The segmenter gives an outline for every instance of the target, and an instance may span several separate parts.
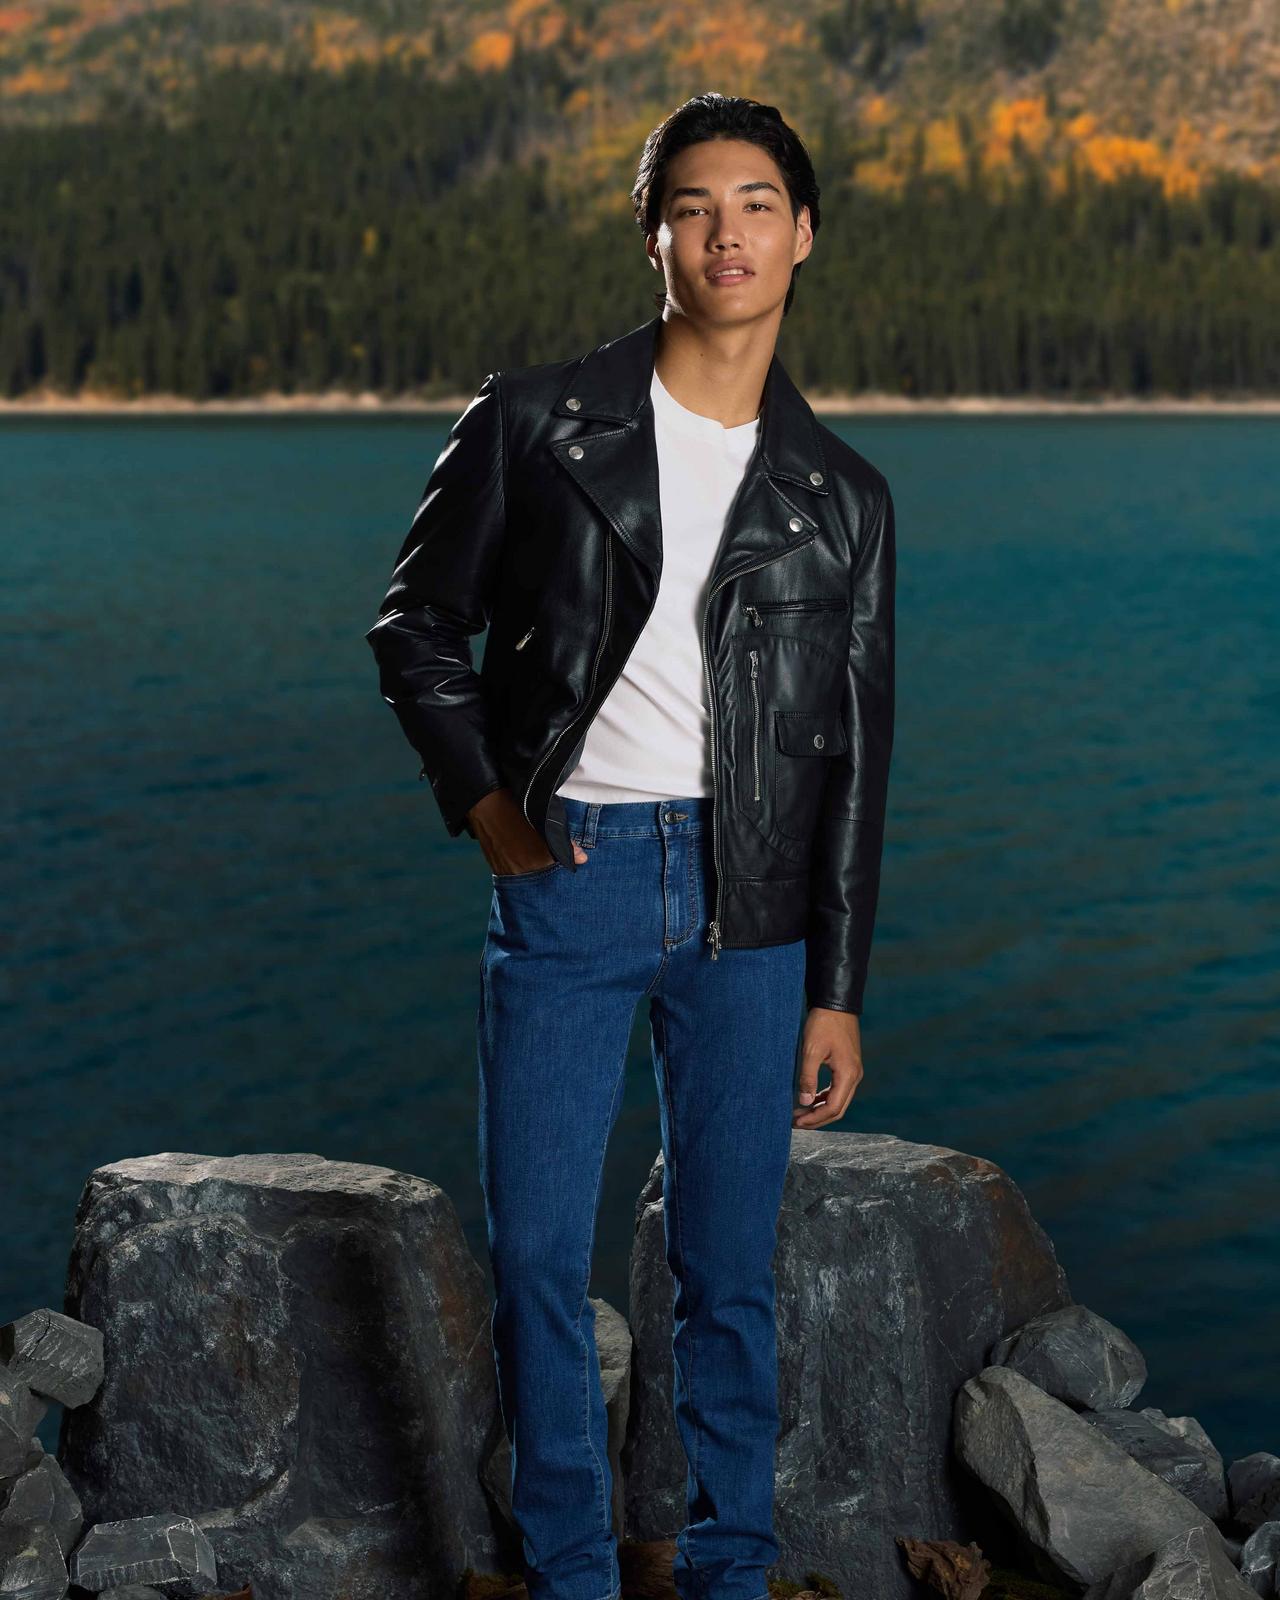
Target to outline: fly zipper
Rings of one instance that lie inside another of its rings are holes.
[[[753,648],[750,652],[751,670],[751,684],[753,700],[753,753],[755,788],[753,798],[757,803],[760,799],[760,775],[759,754],[760,732],[760,705],[758,683],[758,651]]]
[[[762,613],[805,611],[836,610],[845,610],[846,601],[836,598],[787,601],[760,601],[753,603],[743,602],[743,610],[750,616],[753,626],[763,626]]]

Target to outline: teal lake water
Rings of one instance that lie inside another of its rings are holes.
[[[867,1076],[840,1128],[886,1131],[987,1156],[1012,1175],[1055,1244],[1076,1298],[1125,1329],[1146,1353],[1151,1376],[1136,1403],[1198,1417],[1228,1458],[1280,1445],[1280,652],[1280,420],[1122,417],[843,419],[832,424],[887,474],[894,488],[899,546],[899,706],[881,903],[863,1024]],[[5,749],[3,1022],[6,1156],[0,1167],[0,1323],[44,1303],[60,1308],[76,1200],[93,1166],[150,1152],[308,1151],[420,1173],[448,1191],[487,1273],[476,1151],[474,1025],[490,883],[475,842],[449,839],[378,682],[365,638],[449,419],[185,419],[8,421],[0,430]],[[624,1310],[634,1198],[659,1145],[646,1007],[636,1010],[627,1096],[607,1159],[593,1288]]]

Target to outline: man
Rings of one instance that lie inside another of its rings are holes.
[[[587,1292],[602,1163],[619,1104],[634,1006],[648,996],[661,1115],[666,1253],[674,1281],[675,1416],[688,1461],[686,1525],[678,1537],[674,1579],[682,1600],[763,1600],[778,1547],[772,1525],[777,1406],[773,1255],[792,1127],[817,1128],[842,1116],[863,1074],[859,1018],[878,889],[894,704],[894,518],[887,482],[873,465],[816,420],[775,356],[775,341],[818,226],[818,187],[803,143],[770,106],[707,93],[678,108],[647,139],[632,197],[651,266],[664,280],[658,317],[580,358],[489,374],[437,459],[370,638],[384,693],[421,758],[450,834],[470,832],[490,863],[494,893],[479,977],[480,1159],[496,1294],[491,1329],[529,1592],[537,1600],[615,1600],[620,1591],[602,1396]],[[468,637],[489,627],[482,670],[474,672]],[[801,1107],[791,1103],[798,1045]]]

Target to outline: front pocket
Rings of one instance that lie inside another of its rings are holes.
[[[742,608],[754,626],[763,626],[763,617],[770,614],[824,611],[842,611],[848,608],[848,600],[837,597],[816,597],[807,599],[743,602]]]
[[[847,751],[847,738],[840,715],[834,710],[812,712],[775,710],[773,805],[773,823],[778,832],[793,840],[809,840],[815,823],[828,770],[826,759]]]
[[[547,877],[559,870],[564,870],[564,864],[557,860],[541,868],[526,872],[510,874],[501,874],[491,873],[492,882],[496,885],[509,885],[532,881]]]

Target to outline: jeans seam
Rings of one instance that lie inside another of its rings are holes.
[[[673,1158],[672,1187],[676,1217],[676,1238],[682,1284],[686,1274],[686,1259],[684,1250],[679,1193],[679,1143],[675,1112],[675,1102],[671,1087],[666,1027],[659,1011],[658,1019],[662,1037],[662,1063],[671,1133],[671,1153]],[[695,1362],[695,1342],[691,1322],[686,1324],[689,1350],[688,1399],[690,1416],[694,1434],[694,1457],[691,1468],[695,1489],[699,1483],[698,1464],[700,1457],[701,1430],[693,1394],[693,1377]],[[675,1541],[691,1568],[695,1567],[690,1549],[691,1531],[686,1520],[686,1525]]]
[[[588,1242],[584,1293],[579,1312],[577,1325],[584,1356],[584,1439],[595,1461],[599,1480],[599,1498],[602,1524],[606,1533],[612,1529],[605,1471],[590,1431],[590,1362],[591,1349],[582,1330],[582,1319],[590,1289],[591,1247],[590,1238]],[[598,1207],[604,1162],[607,1149],[608,1130],[612,1125],[619,1092],[625,1078],[626,1054],[625,1050],[616,1080],[598,1166],[592,1215]],[[612,1593],[601,1600],[613,1600]]]

